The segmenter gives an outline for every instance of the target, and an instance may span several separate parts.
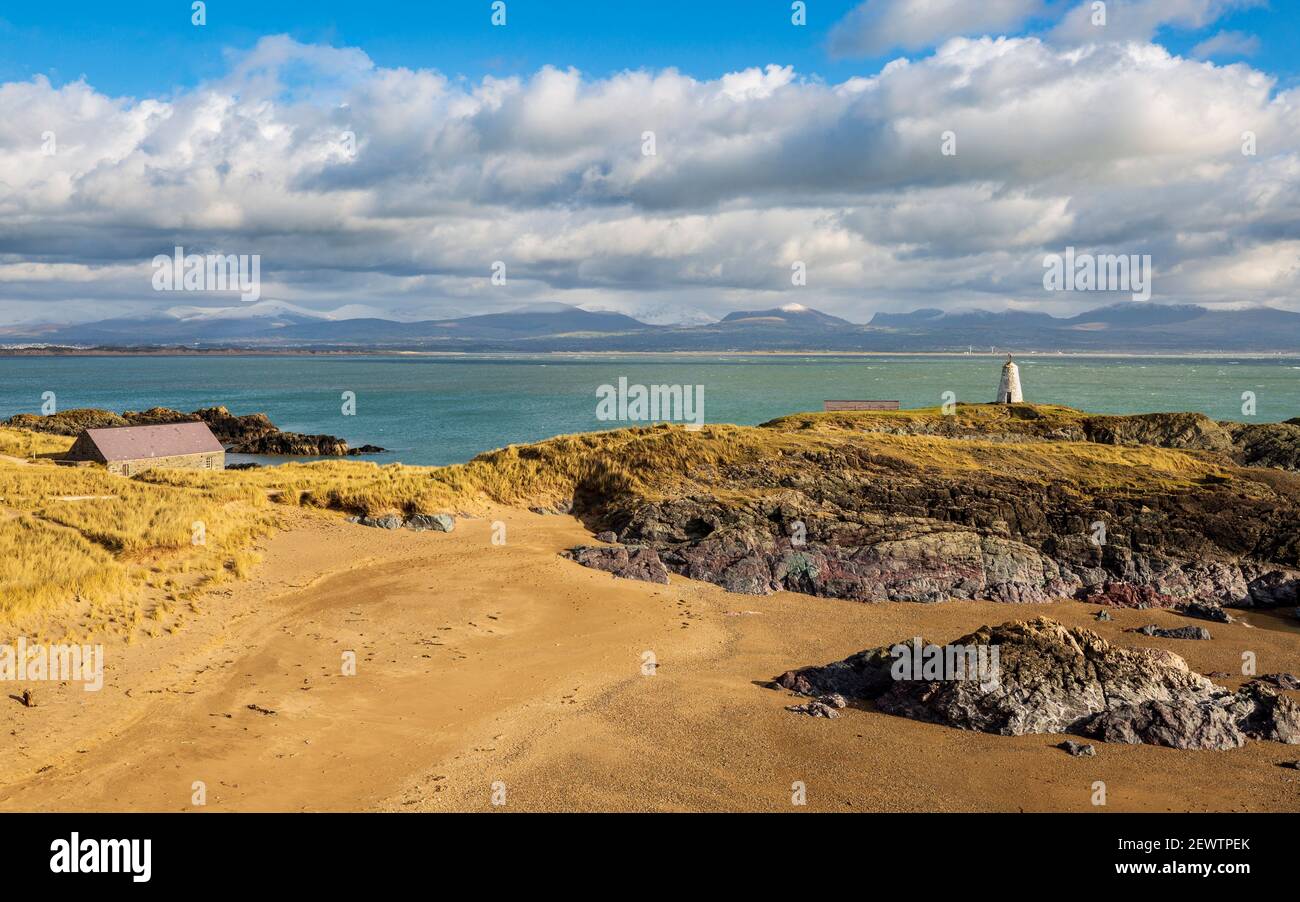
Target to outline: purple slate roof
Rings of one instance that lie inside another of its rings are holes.
[[[107,461],[130,460],[222,451],[223,447],[204,422],[184,422],[171,424],[89,429],[85,433]]]

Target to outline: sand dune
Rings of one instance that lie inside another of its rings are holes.
[[[791,810],[792,783],[805,784],[808,809],[836,811],[1092,810],[1092,782],[1106,781],[1109,810],[1300,810],[1300,773],[1275,766],[1297,757],[1296,748],[1261,741],[1227,753],[1103,745],[1095,759],[1075,759],[1054,748],[1059,736],[997,737],[917,723],[867,710],[849,710],[833,722],[785,712],[793,698],[761,685],[786,668],[828,661],[918,632],[943,641],[988,624],[1046,612],[1069,625],[1093,627],[1114,642],[1172,647],[1197,670],[1237,672],[1242,650],[1257,652],[1261,671],[1300,671],[1295,625],[1280,614],[1243,612],[1241,624],[1215,625],[1211,643],[1148,639],[1122,631],[1143,622],[1179,625],[1187,620],[1163,611],[1116,611],[1114,623],[1093,623],[1095,607],[1071,602],[1021,607],[985,602],[861,604],[789,594],[750,598],[675,577],[669,587],[617,580],[558,557],[559,550],[590,539],[577,520],[501,508],[445,534],[367,529],[330,514],[295,513],[293,526],[265,541],[265,560],[250,579],[205,596],[199,616],[175,634],[107,648],[105,688],[89,694],[76,685],[41,686],[39,707],[5,704],[0,725],[13,739],[0,768],[0,809],[200,811],[493,810],[504,789],[504,810]],[[492,545],[492,520],[507,523],[507,545]],[[356,675],[343,675],[343,654],[356,652]],[[196,780],[206,787],[206,806],[192,804]],[[647,651],[658,665],[647,676]]]

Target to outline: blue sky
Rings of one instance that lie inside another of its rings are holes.
[[[190,0],[8,4],[0,15],[0,326],[239,306],[227,291],[155,292],[151,261],[181,245],[187,252],[260,257],[263,301],[330,314],[422,318],[474,314],[554,301],[629,313],[654,322],[696,321],[797,302],[864,323],[876,312],[1017,308],[1069,315],[1126,298],[1043,290],[1043,259],[1066,250],[1152,258],[1153,302],[1235,307],[1261,304],[1300,310],[1300,35],[1300,2],[1253,0],[1109,0],[1104,28],[1092,21],[1092,0],[807,0],[807,26],[791,24],[791,0],[506,0],[507,26],[492,26],[492,0],[268,3],[210,0],[203,28],[192,25]],[[487,278],[499,262],[510,274],[501,284]]]
[[[848,58],[828,52],[828,31],[860,3],[856,0],[807,0],[807,26],[792,27],[790,0],[507,0],[507,28],[490,25],[490,0],[369,0],[363,3],[329,0],[279,4],[253,0],[210,0],[205,28],[193,28],[188,0],[138,0],[112,4],[97,0],[6,5],[0,9],[0,81],[24,80],[43,73],[57,85],[84,77],[99,90],[114,95],[148,96],[186,87],[223,74],[227,50],[251,48],[262,35],[287,34],[302,42],[361,47],[380,67],[431,68],[476,80],[483,75],[528,74],[544,65],[573,66],[596,77],[631,68],[675,68],[703,79],[757,65],[793,65],[797,72],[834,81],[874,72],[899,52]],[[1171,50],[1182,54],[1220,30],[1245,33],[1258,41],[1258,50],[1247,56],[1225,53],[1223,60],[1243,59],[1291,84],[1300,70],[1300,2],[1273,0],[1267,5],[1235,9],[1202,28],[1161,27],[1157,39]],[[1034,17],[1007,33],[1034,33],[1051,26],[1053,15]],[[1047,11],[1060,12],[1060,2]]]

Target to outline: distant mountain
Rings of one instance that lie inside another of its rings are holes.
[[[327,315],[280,302],[264,301],[253,304],[220,308],[176,307],[155,315],[116,318],[85,324],[43,327],[27,334],[30,339],[51,343],[117,346],[147,344],[151,345],[204,343],[208,344],[259,339],[290,326],[324,320]],[[5,330],[11,334],[16,330]]]
[[[506,313],[485,314],[454,319],[399,323],[377,319],[318,322],[289,326],[276,333],[274,339],[285,342],[394,343],[430,342],[508,341],[549,336],[577,336],[653,330],[657,328],[616,312],[590,311],[563,304],[533,305]]]
[[[761,328],[774,327],[788,329],[810,329],[815,330],[846,327],[857,328],[847,320],[796,304],[792,304],[769,310],[733,312],[726,315],[721,321],[723,327],[757,327]]]
[[[878,313],[873,316],[870,325],[883,328],[894,328],[919,325],[944,317],[945,311],[933,308],[924,308],[906,313]]]
[[[486,314],[455,319],[403,322],[374,317],[339,318],[336,314],[322,314],[270,300],[255,304],[222,308],[174,308],[156,316],[113,319],[86,324],[44,328],[26,333],[11,329],[3,339],[9,342],[34,341],[55,344],[122,346],[151,345],[195,345],[210,347],[235,343],[242,346],[373,345],[402,345],[446,342],[455,344],[471,341],[508,341],[546,336],[581,336],[658,329],[620,313],[588,311],[565,304],[537,304],[506,313]]]
[[[875,316],[867,328],[887,331],[878,341],[900,348],[960,349],[964,345],[1012,350],[1160,352],[1269,351],[1300,353],[1300,313],[1261,307],[1236,310],[1213,310],[1193,305],[1162,305],[1146,303],[1120,303],[1061,319],[1039,312],[1009,310],[997,312],[981,311],[942,313],[926,310],[908,314]]]
[[[866,326],[796,304],[765,310],[733,312],[717,322],[670,326],[649,324],[621,313],[589,310],[558,303],[531,305],[511,312],[402,323],[377,316],[347,316],[370,311],[355,306],[324,314],[266,300],[258,304],[228,308],[176,308],[152,317],[121,318],[74,326],[0,328],[0,341],[13,345],[36,343],[84,346],[184,346],[204,348],[398,349],[482,352],[855,351],[965,351],[969,348],[1014,351],[1105,351],[1135,353],[1224,352],[1277,352],[1300,355],[1300,313],[1261,307],[1236,310],[1212,310],[1198,306],[1122,303],[1063,318],[1032,311],[945,311],[929,308],[903,313],[877,313]]]

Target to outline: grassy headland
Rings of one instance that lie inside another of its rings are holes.
[[[299,463],[242,471],[153,470],[126,480],[94,467],[63,467],[39,456],[63,451],[72,439],[11,428],[0,430],[0,510],[0,615],[8,618],[53,611],[61,604],[116,605],[111,619],[134,625],[146,618],[143,598],[154,597],[163,606],[189,602],[206,586],[247,569],[256,537],[275,527],[277,504],[364,514],[472,512],[486,503],[556,509],[598,500],[632,504],[702,494],[736,505],[779,494],[792,477],[814,471],[833,481],[841,472],[907,474],[909,479],[948,480],[1015,477],[1084,498],[1178,492],[1231,480],[1238,493],[1256,498],[1272,491],[1263,481],[1238,478],[1232,434],[1226,427],[1195,413],[1101,418],[1063,407],[964,405],[948,416],[937,410],[794,414],[757,427],[715,425],[695,432],[664,425],[567,436],[488,452],[464,464],[435,468],[350,461]]]

